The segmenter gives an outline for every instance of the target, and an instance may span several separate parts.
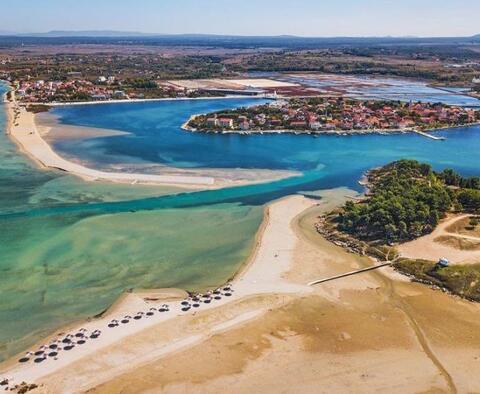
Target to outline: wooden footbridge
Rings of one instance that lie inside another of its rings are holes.
[[[330,277],[322,279],[321,279],[308,283],[309,286],[313,286],[319,284],[327,282],[346,277],[378,269],[383,267],[390,266],[391,266],[392,262],[387,262],[381,264],[361,269],[345,273]]]

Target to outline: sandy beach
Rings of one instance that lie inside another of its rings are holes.
[[[85,127],[63,126],[55,125],[52,119],[48,122],[43,121],[39,127],[36,121],[36,115],[27,111],[24,106],[20,105],[16,101],[10,102],[6,101],[5,103],[8,120],[7,132],[20,149],[41,167],[64,171],[88,181],[102,181],[131,184],[163,185],[183,188],[204,189],[212,189],[271,181],[298,175],[291,171],[275,171],[259,169],[236,169],[232,170],[212,169],[191,169],[187,170],[159,165],[162,174],[156,174],[137,172],[102,171],[87,167],[82,163],[75,162],[62,157],[55,152],[48,143],[52,128],[56,127],[55,136],[69,139],[82,138],[95,135],[100,136],[115,135],[121,132],[109,130],[93,130]]]
[[[352,192],[342,189],[322,192],[320,201],[298,196],[287,197],[268,206],[250,259],[228,286],[232,295],[182,312],[181,300],[187,296],[177,289],[127,294],[103,315],[62,331],[60,338],[83,327],[90,332],[99,328],[102,335],[68,352],[62,351],[56,360],[48,358],[41,363],[18,363],[15,358],[1,365],[0,377],[9,378],[9,386],[24,381],[40,385],[34,392],[51,393],[92,392],[96,393],[179,392],[224,392],[227,386],[230,392],[278,392],[278,379],[282,380],[283,392],[367,392],[387,390],[394,393],[413,392],[471,392],[480,390],[478,344],[480,340],[479,305],[455,298],[409,281],[388,268],[310,287],[306,285],[309,281],[372,265],[370,259],[351,254],[323,239],[312,227],[317,216],[342,202]],[[146,311],[167,302],[171,311],[152,315],[109,329],[108,323],[127,314],[133,316],[139,311]],[[50,343],[57,333],[37,346]]]
[[[100,328],[103,335],[71,350],[60,354],[57,360],[50,359],[39,365],[35,363],[18,364],[16,359],[7,362],[0,375],[7,378],[12,382],[44,382],[49,375],[67,370],[81,360],[95,356],[100,352],[107,351],[149,329],[158,329],[158,326],[177,319],[183,320],[198,316],[210,310],[215,310],[248,300],[253,296],[264,300],[273,294],[288,296],[294,294],[307,294],[312,290],[307,285],[294,283],[285,279],[284,274],[288,271],[295,243],[295,236],[289,222],[304,210],[316,204],[314,200],[307,199],[301,196],[295,196],[273,204],[266,210],[264,222],[260,228],[256,246],[250,259],[231,283],[232,294],[202,305],[196,310],[183,311],[181,301],[186,299],[188,294],[180,290],[161,290],[127,293],[119,300],[102,316],[83,323],[79,326],[63,329],[46,340],[45,343],[51,343],[54,338],[64,338],[67,331],[74,334],[82,328],[91,333]],[[207,338],[211,333],[203,335],[195,335],[184,338],[176,338],[174,342],[157,347],[153,352],[144,348],[142,357],[145,362],[162,355],[177,351]],[[260,315],[269,309],[264,305],[253,310],[248,310],[217,323],[212,329],[219,332]],[[134,316],[140,311],[146,314],[152,307],[158,308],[165,303],[169,303],[169,312],[156,314],[117,328],[108,328],[109,323],[114,319],[122,320],[122,316]],[[119,364],[108,369],[108,374],[125,372],[125,359],[119,358]],[[66,385],[69,378],[68,373],[61,379]],[[88,383],[86,379],[81,385],[88,389]],[[98,370],[91,377],[96,379]]]

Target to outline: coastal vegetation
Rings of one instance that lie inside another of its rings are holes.
[[[48,112],[50,108],[49,106],[41,104],[35,104],[33,105],[28,105],[26,108],[27,111],[34,113]]]
[[[471,300],[480,301],[480,264],[461,264],[441,265],[436,261],[401,257],[396,247],[400,243],[407,242],[432,232],[447,214],[463,212],[470,214],[448,228],[450,232],[433,240],[439,244],[463,251],[475,251],[480,249],[477,240],[480,220],[480,177],[463,177],[451,169],[435,172],[430,165],[411,160],[400,160],[370,171],[367,175],[367,186],[368,190],[364,199],[360,201],[347,201],[344,206],[320,218],[316,225],[317,231],[336,244],[357,253],[369,255],[381,261],[390,261],[397,270],[417,281],[438,287]],[[462,233],[468,238],[461,238]]]
[[[432,232],[440,220],[451,210],[471,212],[475,212],[480,209],[480,177],[464,178],[450,169],[437,173],[432,170],[431,166],[410,160],[401,160],[369,172],[368,177],[368,185],[369,191],[365,200],[360,203],[348,201],[335,219],[339,231],[345,232],[363,240],[390,243],[410,240]]]
[[[415,281],[423,283],[447,290],[451,293],[473,301],[480,302],[480,264],[464,265],[452,265],[448,267],[439,268],[435,262],[424,260],[400,259],[395,264],[395,268],[400,272],[410,277]]]

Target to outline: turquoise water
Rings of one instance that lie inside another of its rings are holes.
[[[188,193],[155,187],[86,183],[59,172],[39,170],[20,154],[4,134],[0,134],[0,295],[0,359],[20,350],[60,325],[97,313],[112,303],[127,288],[178,287],[194,290],[216,285],[229,278],[247,257],[262,216],[262,205],[285,195],[342,186],[359,189],[357,181],[364,170],[401,158],[414,158],[431,163],[436,168],[452,167],[466,175],[479,174],[480,128],[456,129],[438,132],[448,140],[441,142],[414,135],[319,137],[287,135],[240,136],[190,134],[179,129],[179,125],[192,114],[253,103],[252,99],[118,104],[59,108],[54,111],[64,123],[128,131],[128,135],[77,141],[73,143],[57,142],[54,147],[63,154],[103,167],[117,166],[166,164],[186,168],[255,168],[299,170],[302,176],[257,185]],[[5,128],[5,115],[0,111],[0,130]]]

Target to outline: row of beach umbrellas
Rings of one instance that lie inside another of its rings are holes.
[[[32,361],[35,363],[41,363],[49,358],[56,360],[60,351],[71,351],[75,346],[83,345],[90,339],[97,339],[101,334],[101,330],[95,330],[88,334],[88,330],[84,328],[80,328],[76,333],[66,335],[62,338],[58,338],[54,340],[47,345],[44,345],[35,351],[28,351],[23,357],[18,360],[21,363],[25,363]]]
[[[42,346],[34,352],[30,351],[25,353],[25,355],[19,359],[19,363],[26,363],[32,361],[35,363],[41,363],[50,358],[57,361],[60,351],[69,351],[78,346],[84,345],[89,340],[98,338],[101,334],[101,330],[96,329],[89,334],[86,328],[81,328],[75,333],[66,335],[62,338],[58,338],[54,340],[47,345]],[[229,283],[221,288],[201,294],[194,294],[181,301],[181,311],[186,312],[193,308],[199,308],[203,304],[209,304],[213,301],[217,301],[222,299],[222,297],[231,297],[234,291]],[[120,319],[112,319],[108,325],[109,328],[114,328],[123,324],[127,324],[133,321],[153,316],[156,313],[162,313],[169,312],[170,308],[168,304],[162,304],[159,308],[151,307],[147,312],[139,311],[134,316],[126,315]],[[0,385],[4,385],[8,384],[8,379],[0,380]]]

